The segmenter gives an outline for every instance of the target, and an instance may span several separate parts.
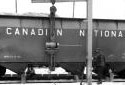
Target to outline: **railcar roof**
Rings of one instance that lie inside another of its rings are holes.
[[[22,14],[10,13],[0,13],[0,17],[10,17],[17,18],[15,17],[24,18],[49,18],[49,14],[41,13],[26,13]],[[56,16],[57,19],[64,19],[77,20],[84,20],[87,18],[78,18],[66,17],[62,17]],[[113,21],[111,20],[116,21],[125,21],[125,19],[99,19],[95,18],[92,20],[100,20]]]

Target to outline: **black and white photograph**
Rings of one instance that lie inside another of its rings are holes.
[[[0,85],[60,85],[125,85],[125,0],[0,0]]]

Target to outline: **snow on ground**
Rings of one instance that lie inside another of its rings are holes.
[[[6,73],[4,74],[13,74],[11,75],[15,74],[16,74],[16,73],[8,69],[6,69]]]
[[[66,70],[60,67],[56,67],[55,70],[56,71],[50,71],[49,68],[45,67],[39,68],[40,67],[35,67],[34,70],[35,70],[35,74],[68,74],[68,72],[64,71]],[[16,74],[16,73],[8,69],[6,69],[6,74],[12,74],[10,75]],[[27,70],[28,69],[24,70],[27,71]]]
[[[68,72],[66,72],[63,68],[59,67],[57,68],[56,66],[55,71],[50,71],[49,68],[43,67],[45,68],[34,68],[36,74],[68,74]]]

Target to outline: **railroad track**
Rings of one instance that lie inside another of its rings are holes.
[[[81,80],[77,80],[73,77],[75,76],[69,75],[50,75],[52,76],[44,75],[35,75],[34,77],[26,78],[25,84],[26,82],[26,84],[31,83],[78,83],[79,81],[79,84],[82,80],[83,83],[86,83],[86,79]],[[0,84],[18,84],[22,83],[21,78],[20,76],[14,75],[6,75],[0,78]],[[117,78],[113,79],[112,83],[119,83],[117,82],[122,83],[120,82],[124,83],[125,83],[125,79],[124,79]],[[96,83],[97,81],[97,79],[92,79],[92,82]],[[108,82],[109,84],[109,81],[107,81],[103,80],[104,83]]]
[[[74,83],[81,82],[81,81],[82,80],[75,81],[77,80],[70,79],[72,80],[65,80],[59,79],[61,80],[26,80],[25,84],[26,83]],[[2,80],[1,79],[0,84],[9,84],[22,83],[21,80]],[[125,79],[115,79],[111,82],[103,80],[103,84],[105,82],[112,83],[116,83],[121,82],[125,83]],[[96,82],[98,81],[93,79],[92,82]],[[83,80],[82,82],[85,83],[86,81],[87,80]]]

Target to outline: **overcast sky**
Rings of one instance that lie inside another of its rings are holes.
[[[93,0],[93,18],[112,19],[125,19],[125,0]],[[48,13],[49,15],[49,9],[51,5],[51,3],[46,3],[48,4],[42,3],[31,3],[31,0],[17,0],[17,13],[25,13],[29,12],[42,13]],[[73,15],[73,3],[71,2],[67,2],[69,3],[56,3],[55,6],[57,7],[57,11],[56,14],[61,17],[72,17]],[[15,13],[15,0],[0,0],[0,12]],[[86,17],[86,2],[76,2],[75,5],[75,9],[74,16],[78,18],[81,18]]]

